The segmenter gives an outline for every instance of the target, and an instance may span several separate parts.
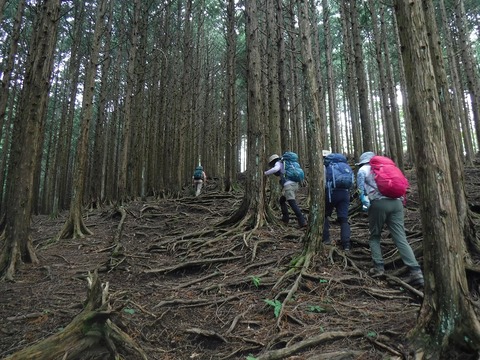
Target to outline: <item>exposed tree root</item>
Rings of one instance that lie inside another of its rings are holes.
[[[6,239],[5,230],[0,237],[0,242],[3,245],[0,251],[0,280],[5,281],[14,281],[15,273],[19,265],[23,264],[22,255],[16,239]],[[26,254],[24,254],[24,260],[33,264],[38,264],[39,262],[34,249],[31,237],[29,234],[26,243]]]
[[[75,214],[71,212],[67,220],[59,234],[57,236],[57,240],[64,239],[72,239],[83,238],[86,236],[94,234],[86,227],[83,218],[81,214]]]
[[[122,243],[121,240],[124,225],[127,213],[124,207],[120,206],[116,211],[120,213],[121,217],[114,236],[113,243],[113,249],[109,258],[105,266],[108,271],[110,271],[120,266],[121,265],[125,267],[126,258],[125,253],[125,248]]]
[[[316,336],[311,337],[308,339],[297,343],[288,347],[276,350],[267,351],[255,357],[258,360],[267,360],[284,359],[308,348],[313,347],[325,342],[335,340],[340,338],[344,338],[359,337],[363,336],[363,332],[360,330],[355,330],[350,332],[334,331],[330,332],[326,332]]]
[[[213,264],[215,263],[219,263],[237,260],[243,258],[243,256],[234,256],[236,257],[220,258],[216,258],[197,260],[190,261],[186,262],[176,265],[162,268],[154,269],[148,269],[143,272],[147,273],[166,273],[178,270],[187,268]]]
[[[194,306],[203,306],[210,305],[218,303],[223,303],[237,299],[241,297],[247,293],[240,293],[224,298],[220,298],[213,302],[211,299],[195,299],[189,300],[179,299],[175,299],[163,301],[158,304],[154,306],[155,309],[161,307],[169,305],[181,305],[193,307]]]
[[[29,347],[15,353],[5,359],[12,360],[41,360],[60,359],[64,360],[84,358],[88,355],[92,357],[101,358],[110,353],[110,358],[119,359],[120,355],[118,349],[123,349],[130,355],[129,359],[141,358],[147,359],[146,353],[124,332],[110,320],[112,313],[108,299],[108,283],[103,287],[96,273],[88,275],[89,288],[87,302],[83,311],[79,314],[61,331]]]

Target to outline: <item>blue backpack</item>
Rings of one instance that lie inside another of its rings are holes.
[[[298,162],[299,158],[297,154],[293,152],[287,151],[282,156],[282,160],[284,164],[285,172],[285,179],[299,183],[303,181],[305,177],[304,172]]]
[[[196,167],[196,168],[194,172],[193,177],[195,180],[199,180],[203,179],[203,167],[201,166]]]
[[[351,167],[349,165],[346,158],[343,154],[335,153],[331,153],[324,158],[324,163],[326,170],[326,182],[325,186],[329,192],[329,196],[331,196],[331,191],[334,189],[352,189],[354,182],[354,174]]]

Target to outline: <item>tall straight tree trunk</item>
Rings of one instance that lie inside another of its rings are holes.
[[[323,135],[322,144],[328,144],[327,118],[326,99],[326,92],[325,90],[322,69],[324,67],[318,59],[322,59],[323,54],[320,48],[320,43],[319,26],[312,26],[310,29],[312,38],[311,43],[312,51],[312,55],[315,60],[313,63],[315,67],[316,75],[316,82],[318,89],[318,102],[320,119],[322,120],[322,137]],[[311,18],[310,23],[314,24],[321,23],[320,17],[316,8],[316,0],[310,0],[308,5],[311,10]]]
[[[386,79],[386,83],[388,90],[388,94],[390,101],[391,117],[393,126],[396,145],[396,149],[395,159],[398,166],[404,172],[404,157],[402,135],[401,127],[400,122],[400,116],[398,111],[397,94],[395,86],[394,77],[392,71],[392,67],[390,59],[390,53],[388,43],[384,37],[383,43],[385,58]],[[383,10],[382,15],[382,31],[385,35],[387,32],[386,24]]]
[[[266,165],[264,136],[262,122],[261,60],[259,48],[260,43],[259,38],[259,31],[257,5],[257,0],[249,0],[246,4],[246,35],[248,67],[247,68],[247,82],[248,86],[247,93],[248,97],[247,132],[247,165],[245,191],[242,203],[236,211],[230,218],[223,221],[220,225],[234,224],[249,229],[255,229],[263,225],[266,220],[264,181],[265,177],[263,175]]]
[[[413,138],[411,120],[409,109],[408,99],[408,95],[406,89],[406,80],[404,67],[403,60],[403,56],[401,50],[400,42],[400,38],[397,23],[396,14],[394,11],[392,18],[393,22],[392,26],[395,33],[396,52],[398,59],[398,73],[400,86],[400,90],[402,97],[403,112],[404,124],[405,122],[406,136],[407,152],[406,161],[411,163],[414,157],[413,152],[413,144],[412,146]]]
[[[68,64],[67,81],[66,79],[67,87],[62,111],[58,142],[54,160],[54,166],[56,170],[53,181],[55,186],[53,204],[53,213],[58,214],[60,210],[68,208],[70,198],[69,193],[72,175],[71,167],[73,162],[72,157],[72,148],[73,128],[78,90],[81,79],[80,75],[81,61],[83,56],[82,45],[86,14],[85,9],[85,2],[81,0],[74,0],[74,14],[73,35],[70,58]]]
[[[3,136],[3,131],[6,112],[7,104],[9,96],[8,96],[11,78],[18,46],[20,37],[20,33],[25,4],[25,1],[19,1],[14,21],[13,29],[11,35],[10,46],[7,57],[4,60],[5,64],[2,70],[2,78],[0,82],[0,141]]]
[[[108,0],[101,0],[97,6],[94,32],[88,64],[86,72],[81,115],[82,121],[80,138],[78,142],[77,148],[74,177],[74,186],[69,215],[59,235],[60,238],[81,238],[92,233],[85,225],[83,219],[83,210],[85,187],[88,170],[89,137],[90,123],[93,116],[93,103],[95,84],[95,80],[97,69],[101,39],[105,29],[104,24],[104,19],[107,8]]]
[[[3,246],[0,256],[0,277],[9,280],[13,280],[16,269],[21,261],[34,263],[38,262],[33,246],[30,231],[34,180],[37,160],[41,150],[41,143],[39,143],[44,126],[50,83],[54,60],[54,53],[56,46],[60,4],[59,0],[45,0],[37,5],[37,18],[33,28],[29,54],[26,61],[27,67],[19,107],[19,112],[15,120],[9,172],[7,182],[6,204],[16,204],[8,208],[6,212],[4,233],[2,234]]]
[[[107,56],[101,64],[101,68],[99,97],[95,130],[93,154],[93,160],[91,166],[91,177],[90,196],[91,206],[100,208],[105,197],[105,158],[108,140],[107,134],[108,114],[107,103],[110,98],[109,89],[110,91],[109,72],[111,68],[111,57]],[[107,18],[108,23],[105,24],[105,38],[103,48],[104,53],[109,54],[111,50],[111,30],[113,22],[112,16],[113,12],[113,5],[110,3],[107,10],[108,13]]]
[[[326,129],[325,123],[321,117],[319,89],[317,82],[317,77],[313,55],[311,40],[310,22],[308,0],[297,0],[298,11],[301,49],[301,53],[303,62],[303,72],[307,83],[309,99],[312,104],[312,116],[307,122],[308,154],[310,169],[309,175],[310,181],[309,193],[310,201],[310,208],[309,225],[305,239],[305,250],[308,256],[312,256],[318,252],[322,247],[322,234],[325,210],[325,202],[324,198],[325,194],[323,183],[323,160],[321,154],[323,147],[323,140]]]
[[[233,184],[236,179],[236,159],[237,155],[236,151],[237,147],[236,121],[237,121],[236,110],[236,93],[235,88],[236,74],[235,67],[236,55],[235,0],[229,0],[227,6],[227,34],[226,38],[227,42],[226,55],[226,112],[226,133],[228,144],[226,147],[225,172],[225,181],[224,188],[226,192],[233,190]]]
[[[386,131],[384,134],[385,152],[387,156],[392,157],[396,160],[396,150],[397,146],[396,141],[390,104],[388,95],[387,78],[384,58],[385,54],[383,52],[382,44],[384,40],[381,34],[381,32],[378,26],[379,21],[382,15],[378,16],[377,14],[376,1],[369,0],[369,6],[372,17],[372,23],[375,47],[376,60],[378,68],[378,79],[380,92],[379,94],[382,107],[382,122]]]
[[[332,44],[332,39],[330,25],[330,18],[331,14],[328,2],[327,0],[322,0],[325,45],[327,76],[328,113],[329,115],[330,137],[330,147],[333,152],[342,152],[340,136],[340,130],[338,124],[338,119],[336,99],[335,70],[333,65]]]
[[[123,132],[122,147],[119,162],[118,197],[121,203],[125,202],[130,198],[131,194],[128,193],[127,184],[129,173],[131,169],[130,155],[131,151],[131,141],[132,131],[131,127],[133,114],[132,111],[132,104],[134,95],[133,91],[135,87],[135,68],[137,56],[138,44],[139,20],[141,9],[141,0],[134,0],[133,3],[134,10],[133,18],[133,22],[131,30],[131,39],[129,51],[127,76],[127,80],[124,103]]]
[[[465,160],[471,164],[474,156],[471,128],[467,123],[467,120],[464,112],[462,111],[463,107],[463,96],[459,73],[459,66],[455,50],[454,42],[452,36],[452,32],[446,10],[444,1],[440,0],[439,3],[441,12],[443,35],[444,33],[446,51],[448,55],[448,72],[450,76],[452,84],[454,90],[452,95],[453,101],[454,113],[458,119],[462,129],[461,134],[463,141],[463,150],[465,153]]]
[[[267,86],[266,90],[268,93],[266,97],[268,102],[268,119],[267,126],[265,130],[268,135],[266,147],[267,154],[280,153],[285,150],[294,150],[292,149],[282,149],[281,131],[279,93],[278,70],[278,32],[279,25],[277,22],[275,0],[266,0],[266,8],[267,22],[266,20],[267,35],[265,40],[267,44],[266,49],[267,60],[268,60],[265,72]],[[269,200],[269,204],[272,208],[278,206],[278,199],[280,195],[280,189],[277,185],[278,179],[273,176],[268,179],[270,185]]]
[[[460,131],[459,124],[456,118],[453,106],[453,101],[450,95],[450,85],[448,81],[444,63],[442,49],[440,46],[441,43],[436,23],[436,17],[435,10],[429,0],[424,2],[424,11],[429,40],[431,56],[437,87],[437,91],[440,102],[440,107],[445,135],[445,140],[448,145],[450,165],[450,172],[454,186],[454,193],[457,212],[460,225],[462,229],[469,229],[469,222],[467,218],[469,210],[466,197],[464,182],[464,170],[462,148],[460,142]]]
[[[355,61],[355,67],[357,79],[358,94],[358,98],[360,115],[360,119],[362,130],[363,149],[366,150],[373,149],[372,125],[369,114],[368,103],[368,89],[365,66],[364,64],[363,43],[360,32],[359,24],[360,18],[358,12],[359,1],[355,0],[349,0],[350,8],[350,19],[352,28],[353,46]]]
[[[412,340],[425,351],[428,358],[443,359],[456,358],[455,353],[467,348],[477,353],[480,349],[480,324],[469,297],[464,258],[466,251],[462,228],[458,217],[450,166],[450,157],[446,147],[445,131],[442,118],[440,101],[433,62],[431,57],[432,51],[428,37],[428,30],[434,27],[426,27],[426,21],[433,20],[424,16],[423,5],[434,7],[431,0],[395,0],[395,10],[397,15],[408,87],[410,111],[412,116],[418,185],[423,230],[424,268],[426,277],[425,288],[425,296],[420,312],[416,327],[410,335]]]
[[[466,17],[464,5],[464,0],[457,0],[455,3],[455,18],[458,31],[458,38],[459,44],[458,44],[463,65],[465,70],[465,76],[470,97],[471,106],[471,110],[473,114],[473,120],[475,127],[477,142],[477,150],[480,149],[480,80],[479,67],[475,65],[476,63],[475,58],[473,54],[472,45],[470,41],[466,23]]]
[[[2,70],[2,78],[0,82],[0,141],[4,139],[2,150],[3,154],[8,154],[8,147],[4,146],[9,142],[3,131],[6,120],[6,112],[9,96],[9,90],[11,83],[11,78],[14,67],[15,59],[17,52],[21,31],[22,17],[24,12],[25,4],[24,0],[18,3],[17,11],[14,20],[13,29],[11,35],[10,47],[5,60],[4,58],[4,67]],[[2,205],[4,197],[4,189],[3,185],[0,189],[0,218],[2,218],[5,209]],[[4,184],[5,162],[2,162],[0,168],[0,184]],[[10,135],[10,131],[8,130],[8,126],[5,126],[6,131],[4,132]],[[0,9],[3,10],[4,3]]]
[[[298,153],[304,143],[302,123],[303,105],[301,101],[299,79],[297,68],[297,59],[296,54],[298,51],[296,41],[296,36],[294,36],[296,27],[295,0],[290,0],[288,9],[290,22],[288,22],[289,30],[289,50],[290,55],[289,59],[290,63],[290,76],[291,80],[290,95],[290,117],[291,119],[290,130],[293,135],[291,136],[290,143],[291,148],[298,149]]]
[[[349,25],[351,14],[346,1],[344,1],[340,6],[340,7],[343,41],[343,46],[344,48],[343,53],[345,57],[346,67],[345,71],[346,73],[346,85],[345,85],[347,101],[348,101],[350,117],[351,121],[352,133],[353,152],[355,158],[358,158],[363,151],[362,146],[362,138],[358,113],[358,108],[356,78],[355,63],[353,56],[352,58],[353,50],[351,28]]]
[[[292,149],[290,139],[289,131],[288,106],[289,106],[287,98],[287,80],[286,57],[286,32],[284,29],[286,25],[283,15],[283,0],[275,0],[276,9],[277,23],[278,25],[276,34],[276,38],[278,53],[278,71],[279,93],[279,107],[280,129],[281,149]]]

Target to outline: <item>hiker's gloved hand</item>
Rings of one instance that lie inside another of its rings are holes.
[[[368,210],[370,206],[370,202],[367,196],[366,197],[362,191],[360,193],[360,200],[362,204],[362,209],[363,211],[367,211]]]

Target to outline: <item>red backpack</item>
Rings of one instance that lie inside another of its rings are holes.
[[[404,196],[409,186],[409,182],[408,181],[402,172],[395,164],[391,158],[377,155],[371,158],[370,163],[379,192],[384,196],[392,198],[398,198]]]

